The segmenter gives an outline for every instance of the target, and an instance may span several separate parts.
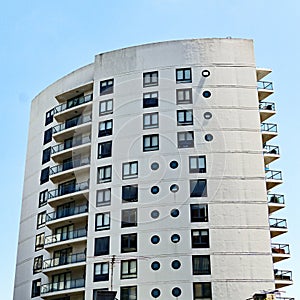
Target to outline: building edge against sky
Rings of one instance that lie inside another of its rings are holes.
[[[96,55],[94,62],[63,77],[40,93],[32,102],[28,141],[15,282],[14,300],[32,299],[67,300],[96,299],[99,291],[105,289],[116,291],[118,300],[146,299],[246,299],[263,290],[276,290],[292,284],[291,271],[281,270],[279,262],[290,257],[289,245],[278,243],[276,238],[287,231],[286,220],[280,218],[280,209],[285,207],[284,196],[271,190],[282,182],[281,172],[272,170],[272,162],[280,157],[278,146],[270,140],[277,136],[277,126],[267,120],[276,113],[275,104],[267,99],[273,92],[272,82],[262,81],[272,70],[256,68],[252,41],[243,39],[194,39],[149,44],[127,48]]]

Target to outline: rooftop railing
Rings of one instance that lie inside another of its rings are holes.
[[[45,245],[48,245],[64,241],[71,240],[78,238],[85,237],[87,236],[87,232],[86,228],[82,228],[72,231],[70,231],[47,236],[45,238]]]
[[[264,131],[277,133],[277,124],[269,123],[261,123],[261,131]]]
[[[261,102],[259,105],[259,109],[262,110],[266,110],[275,111],[275,103],[271,102]]]
[[[285,204],[284,195],[278,194],[268,194],[268,202],[271,203],[281,204]]]
[[[257,81],[257,89],[273,90],[273,84],[272,82],[264,81]]]
[[[289,245],[287,244],[272,243],[271,245],[272,253],[279,254],[290,254],[290,252]]]
[[[69,208],[65,208],[61,210],[55,211],[47,214],[46,218],[46,222],[47,222],[67,217],[84,213],[88,211],[88,209],[87,205],[80,205],[82,206],[77,206]]]
[[[292,271],[286,270],[282,270],[274,269],[274,272],[275,280],[285,280],[292,281]]]
[[[91,142],[91,140],[90,136],[84,136],[80,138],[76,137],[75,137],[60,144],[56,145],[51,148],[51,153],[54,154],[80,145],[86,144]]]
[[[287,227],[287,223],[286,219],[270,218],[269,217],[269,221],[270,227],[275,228],[281,228],[286,229]]]
[[[83,96],[76,98],[75,98],[57,106],[54,109],[54,114],[57,114],[64,111],[80,105],[88,102],[92,101],[93,97],[93,94],[88,94],[90,95]]]
[[[73,184],[75,185],[69,185],[66,187],[62,187],[49,191],[48,192],[48,200],[57,197],[62,196],[68,194],[77,192],[81,191],[86,190],[89,188],[89,181],[84,181],[84,182]]]
[[[75,168],[83,166],[90,164],[90,157],[84,157],[86,158],[82,158],[64,162],[64,163],[57,165],[54,166],[50,168],[50,175],[52,175],[69,170]]]
[[[55,134],[64,130],[90,122],[92,119],[91,113],[87,115],[82,115],[75,118],[73,118],[69,120],[64,123],[56,125],[57,126],[52,127],[52,133]]]
[[[44,294],[59,291],[72,289],[76,288],[80,288],[85,286],[85,279],[81,278],[80,279],[68,280],[60,282],[50,283],[42,285],[41,290],[41,294]]]
[[[274,154],[279,155],[279,148],[278,146],[268,145],[264,145],[264,149],[263,147],[264,153],[270,154]]]
[[[86,261],[86,254],[84,253],[76,253],[78,254],[67,255],[69,256],[64,256],[56,258],[44,260],[43,263],[43,269],[46,269],[63,265],[73,264],[75,263],[82,262]]]

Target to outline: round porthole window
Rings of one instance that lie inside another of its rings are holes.
[[[179,297],[181,294],[181,289],[177,287],[176,287],[172,289],[172,295],[175,297]]]
[[[151,216],[153,219],[157,219],[158,218],[160,214],[158,210],[154,210],[151,212]]]
[[[156,235],[155,235],[151,237],[151,243],[154,244],[158,244],[160,241],[160,237]]]
[[[179,190],[179,186],[176,184],[174,184],[170,186],[170,191],[174,193],[178,191]]]
[[[152,270],[154,270],[155,271],[160,269],[160,263],[157,261],[153,261],[155,262],[152,262],[151,266]]]
[[[161,293],[159,289],[156,288],[152,290],[151,293],[152,297],[157,298],[159,297]]]
[[[213,140],[213,135],[211,134],[206,134],[205,136],[205,140],[209,142]]]
[[[151,189],[151,193],[153,194],[157,194],[159,191],[159,187],[157,186],[153,186]]]
[[[202,93],[203,97],[208,98],[211,96],[211,92],[209,91],[205,91]]]
[[[175,169],[178,167],[178,162],[176,161],[171,161],[170,164],[170,168]]]
[[[210,75],[210,71],[208,70],[203,70],[202,72],[202,76],[205,77],[211,76]]]
[[[171,241],[174,243],[178,243],[180,240],[180,236],[177,234],[173,234],[171,237]]]
[[[173,269],[178,269],[182,266],[181,265],[180,261],[176,260],[175,260],[173,261],[172,261],[171,265]]]
[[[157,162],[153,162],[151,165],[151,169],[154,170],[158,170],[159,168],[159,164]]]
[[[171,214],[172,217],[178,217],[179,215],[179,210],[177,209],[172,209],[170,214]]]
[[[205,112],[204,115],[203,115],[205,119],[211,119],[212,118],[212,114],[209,112]]]

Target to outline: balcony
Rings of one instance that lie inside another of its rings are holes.
[[[266,186],[267,190],[269,190],[282,183],[283,182],[282,177],[282,172],[280,171],[271,170],[267,170],[265,174],[266,182]]]
[[[84,290],[85,284],[85,279],[81,278],[79,279],[67,280],[60,282],[51,283],[45,284],[41,286],[41,293],[42,297],[58,295],[62,293],[56,293],[59,292],[64,291],[64,294],[66,290],[68,294],[74,292],[78,292],[78,289],[82,288],[82,290]]]
[[[72,160],[72,159],[65,161],[61,164],[54,166],[50,168],[50,178],[53,183],[57,183],[63,181],[69,180],[74,177],[74,173],[76,172],[76,174],[82,173],[88,169],[90,164],[90,157],[82,157],[84,158],[76,159]]]
[[[56,142],[60,142],[64,141],[64,140],[72,137],[76,134],[77,135],[90,131],[92,116],[91,114],[88,114],[84,115],[80,115],[72,118],[61,124],[55,125],[57,126],[52,127],[52,136]]]
[[[257,81],[259,81],[265,77],[273,71],[271,69],[263,68],[257,68],[256,71]]]
[[[280,261],[291,257],[290,252],[289,246],[288,244],[284,244],[272,243],[271,246],[273,259],[273,263],[276,263]]]
[[[264,161],[266,166],[267,165],[279,158],[280,158],[279,148],[278,146],[268,145],[264,145],[263,151],[264,157]]]
[[[285,204],[284,195],[278,194],[268,194],[268,202],[269,214],[274,213],[276,211],[285,207]]]
[[[269,123],[262,123],[261,125],[261,129],[263,144],[264,144],[269,140],[277,136],[278,135],[277,130],[277,124]]]
[[[261,101],[268,97],[269,95],[273,94],[273,83],[268,81],[257,81],[257,85],[258,97],[259,101]]]
[[[285,297],[277,297],[276,295],[276,300],[295,300],[295,298]]]
[[[276,290],[278,288],[280,288],[293,284],[292,277],[292,272],[290,271],[284,270],[280,270],[274,269],[275,286]]]
[[[276,114],[275,105],[275,103],[271,102],[262,102],[260,103],[259,104],[260,117],[261,121],[262,122]]]
[[[287,232],[288,230],[287,228],[287,224],[286,219],[270,218],[269,217],[270,230],[271,238],[273,238],[279,235]]]

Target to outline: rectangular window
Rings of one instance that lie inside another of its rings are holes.
[[[193,125],[193,110],[178,110],[177,113],[177,125],[180,126],[189,125]]]
[[[133,162],[123,163],[122,168],[122,179],[126,179],[137,178],[138,176],[138,162],[136,161]]]
[[[94,251],[94,255],[97,256],[105,255],[109,254],[110,244],[110,237],[108,236],[104,237],[98,238],[95,239]]]
[[[137,202],[138,200],[138,185],[129,185],[125,186],[122,186],[122,202]]]
[[[131,259],[133,260],[127,260],[121,261],[121,279],[124,279],[137,278],[137,260],[135,259]]]
[[[151,151],[159,150],[159,135],[157,134],[152,134],[154,135],[149,135],[143,136],[143,150],[144,152]]]
[[[176,83],[191,83],[192,81],[192,77],[191,68],[183,68],[181,69],[176,69]]]
[[[32,281],[32,285],[31,298],[33,298],[39,296],[40,296],[41,292],[41,279],[37,279],[37,280]]]
[[[190,216],[191,222],[208,222],[208,205],[206,204],[191,204],[190,207],[190,212],[191,218]]]
[[[144,93],[143,95],[143,108],[157,107],[158,105],[158,92],[157,91],[155,92]]]
[[[143,73],[143,87],[156,86],[158,85],[158,71],[153,71],[155,72],[151,72]]]
[[[112,176],[112,166],[110,165],[108,166],[98,167],[98,176],[97,181],[98,185],[100,183],[111,182]]]
[[[40,183],[41,184],[45,183],[49,181],[49,172],[50,168],[48,167],[46,168],[41,170]]]
[[[100,137],[112,135],[113,125],[113,120],[108,120],[106,121],[100,122],[99,124],[99,128],[98,137]]]
[[[189,158],[189,172],[192,173],[206,173],[206,157],[204,156],[192,156],[190,157]]]
[[[122,228],[129,227],[133,227],[137,226],[137,210],[136,208],[134,209],[130,209],[122,210],[121,222],[121,226]]]
[[[39,198],[39,207],[41,207],[47,204],[48,193],[48,189],[45,190],[41,192],[40,191]]]
[[[97,193],[96,205],[97,207],[102,206],[110,205],[111,203],[111,189],[109,188],[107,189],[98,190]]]
[[[207,229],[196,229],[191,231],[192,244],[192,248],[209,248],[209,230]]]
[[[108,141],[108,142],[99,143],[98,146],[98,159],[109,157],[111,157],[112,153],[112,141]]]
[[[190,197],[207,197],[207,180],[205,179],[198,179],[194,180],[190,180]]]
[[[45,226],[46,220],[46,211],[42,212],[37,215],[37,229],[41,228],[41,227]]]
[[[34,258],[33,269],[33,274],[34,274],[38,273],[42,271],[43,261],[43,255],[39,256]]]
[[[100,81],[100,96],[113,93],[114,91],[114,79],[110,79],[108,80]]]
[[[178,148],[190,148],[194,147],[194,132],[192,131],[186,131],[184,132],[178,132],[177,135],[178,144]]]
[[[44,145],[50,142],[51,142],[52,138],[52,128],[50,128],[44,132],[44,139],[43,143]]]
[[[143,114],[143,129],[158,128],[159,126],[159,121],[158,112],[153,113]]]
[[[50,161],[51,151],[51,147],[49,147],[43,150],[42,159],[42,164],[46,163]]]
[[[124,287],[121,287],[120,289],[120,293],[121,295],[120,300],[137,300],[137,286],[128,286]]]
[[[49,110],[51,111],[46,112],[45,125],[45,126],[53,122],[54,109]]]
[[[106,213],[102,213],[96,214],[95,219],[95,230],[98,231],[110,229],[110,213],[108,212],[104,212]]]
[[[109,114],[113,112],[113,99],[109,99],[109,100],[100,101],[99,104],[99,115]]]
[[[192,97],[192,89],[190,88],[186,89],[177,89],[176,92],[176,96],[177,104],[189,104],[193,102]]]
[[[136,252],[137,250],[137,234],[135,233],[131,233],[133,234],[125,234],[121,235],[121,253]]]
[[[194,295],[193,300],[199,300],[203,299],[206,300],[210,300],[212,299],[211,284],[210,282],[198,282],[193,284],[193,293]]]
[[[109,279],[109,263],[107,262],[104,262],[100,263],[94,264],[94,282],[101,281],[108,281]]]
[[[35,247],[35,251],[36,251],[40,250],[44,248],[45,234],[46,233],[42,233],[37,235],[36,234]]]
[[[210,261],[210,256],[208,255],[199,255],[195,256],[192,256],[193,275],[207,275],[211,274]]]

